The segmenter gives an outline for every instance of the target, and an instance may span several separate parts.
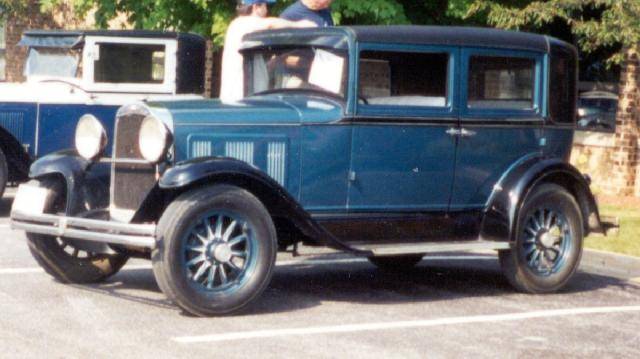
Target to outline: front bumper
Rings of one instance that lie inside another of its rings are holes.
[[[131,224],[100,220],[70,217],[47,214],[27,214],[16,211],[11,212],[11,225],[12,229],[23,230],[27,232],[53,236],[70,238],[104,243],[152,249],[155,247],[155,243],[156,225],[150,224]]]

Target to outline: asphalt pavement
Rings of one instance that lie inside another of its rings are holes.
[[[101,285],[62,285],[46,275],[30,256],[22,233],[10,231],[7,217],[11,199],[10,192],[0,204],[0,357],[97,358],[129,357],[152,358],[178,357],[267,358],[399,358],[454,357],[640,357],[640,263],[638,259],[586,251],[582,269],[562,292],[550,295],[528,295],[515,292],[501,275],[496,256],[490,253],[450,253],[426,257],[414,271],[398,274],[382,272],[360,258],[325,252],[295,257],[285,253],[279,256],[277,269],[270,287],[250,309],[239,315],[214,318],[196,318],[186,314],[166,300],[156,284],[148,261],[133,260],[117,275]]]

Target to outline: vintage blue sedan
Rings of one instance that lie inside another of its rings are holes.
[[[205,40],[198,35],[145,31],[48,31],[34,30],[25,32],[19,45],[27,49],[27,57],[24,66],[25,83],[15,84],[0,84],[0,198],[8,181],[17,182],[27,179],[28,169],[33,160],[47,154],[74,146],[74,132],[79,119],[83,116],[93,116],[103,123],[111,139],[116,110],[123,105],[132,101],[173,96],[177,94],[201,94],[204,89]]]
[[[270,282],[278,251],[293,248],[299,243],[327,246],[364,257],[384,270],[412,268],[426,253],[463,250],[497,250],[505,275],[517,290],[533,293],[553,292],[563,287],[578,269],[585,234],[601,228],[597,205],[586,178],[568,163],[576,117],[577,52],[572,46],[547,36],[476,28],[384,26],[267,31],[246,36],[243,48],[246,98],[229,104],[215,100],[156,102],[123,106],[116,116],[112,156],[106,156],[106,126],[95,118],[83,118],[76,129],[76,153],[68,151],[44,157],[31,166],[29,183],[20,187],[11,213],[12,227],[26,231],[30,250],[46,271],[61,281],[71,283],[99,282],[117,272],[131,256],[151,258],[159,287],[176,304],[195,315],[218,315],[235,312],[252,303]]]

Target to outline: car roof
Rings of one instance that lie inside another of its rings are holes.
[[[23,36],[39,37],[37,36],[48,37],[53,37],[58,36],[62,37],[73,36],[98,36],[121,37],[150,38],[157,38],[176,39],[182,34],[175,32],[144,30],[29,30],[24,32]]]
[[[591,99],[606,99],[617,100],[619,96],[614,93],[606,91],[588,91],[590,92],[585,92],[580,94],[580,98]]]
[[[524,32],[503,30],[491,28],[451,26],[390,25],[392,26],[349,26],[318,28],[270,30],[247,35],[246,39],[254,40],[259,39],[266,43],[270,42],[268,37],[273,36],[274,43],[279,42],[274,38],[286,39],[290,42],[299,35],[302,39],[309,36],[335,35],[342,33],[357,42],[403,44],[426,45],[459,46],[513,49],[549,53],[552,46],[558,46],[570,49],[573,53],[575,48],[570,44],[548,36]]]

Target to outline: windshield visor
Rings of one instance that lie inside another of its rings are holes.
[[[244,53],[245,65],[245,84],[248,96],[280,92],[311,91],[345,99],[346,94],[348,73],[348,51],[330,48],[308,47],[288,47],[279,49],[270,48],[249,50]]]

